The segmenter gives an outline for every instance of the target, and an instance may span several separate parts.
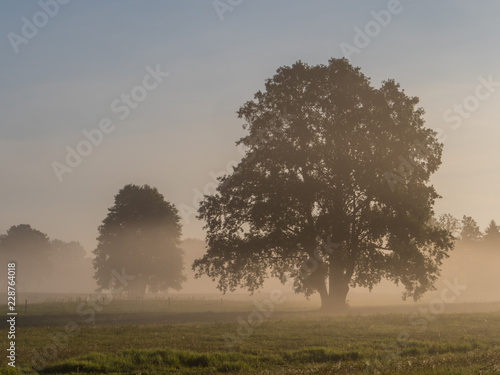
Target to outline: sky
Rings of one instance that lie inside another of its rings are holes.
[[[54,238],[82,243],[88,253],[94,249],[99,226],[119,189],[128,183],[153,185],[181,211],[184,237],[204,238],[203,224],[193,217],[201,194],[213,192],[214,179],[242,157],[234,142],[246,134],[235,112],[258,91],[280,66],[290,65],[299,60],[311,64],[327,64],[330,58],[348,57],[378,87],[382,81],[393,77],[410,96],[419,96],[427,126],[436,130],[444,144],[443,164],[431,180],[442,197],[436,204],[436,214],[471,215],[484,230],[491,218],[500,222],[500,147],[500,96],[499,1],[485,0],[478,3],[462,0],[341,1],[321,0],[196,0],[154,1],[42,0],[4,2],[0,16],[0,208],[0,233],[17,224],[26,223]]]

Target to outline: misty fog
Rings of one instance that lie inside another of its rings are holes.
[[[500,248],[498,242],[488,242],[482,239],[474,241],[458,240],[455,248],[443,263],[441,277],[436,283],[436,291],[427,292],[420,301],[414,302],[411,298],[404,302],[401,297],[404,289],[384,280],[371,291],[365,288],[351,288],[347,301],[351,307],[372,306],[388,306],[397,305],[410,307],[419,304],[426,304],[439,297],[442,290],[446,285],[445,279],[452,284],[456,282],[465,288],[455,302],[456,304],[495,302],[500,301],[500,274],[497,269],[500,262]],[[95,272],[92,263],[92,254],[77,242],[66,242],[55,239],[48,242],[46,258],[36,258],[28,251],[31,247],[29,239],[21,243],[22,251],[0,241],[0,260],[5,263],[15,258],[19,265],[19,293],[33,302],[41,302],[51,300],[61,300],[96,295],[97,285],[93,277]],[[180,243],[184,255],[184,272],[187,278],[179,291],[171,290],[167,293],[150,293],[144,298],[166,298],[170,295],[181,299],[186,298],[252,300],[264,299],[273,289],[279,289],[285,293],[289,302],[295,301],[308,310],[319,307],[319,297],[313,294],[309,300],[299,294],[295,294],[289,285],[283,285],[276,279],[271,278],[266,281],[263,288],[253,295],[242,289],[223,295],[217,288],[217,283],[206,277],[196,278],[191,266],[194,260],[203,256],[206,250],[204,240],[189,237]],[[1,280],[4,289],[6,287],[5,280]],[[124,295],[120,298],[131,298]],[[491,307],[483,306],[487,310]]]

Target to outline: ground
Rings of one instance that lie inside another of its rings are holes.
[[[500,374],[500,311],[497,304],[489,304],[489,309],[497,312],[451,313],[435,314],[424,308],[401,309],[386,307],[383,313],[361,308],[352,308],[347,315],[329,315],[304,310],[304,306],[289,304],[272,304],[269,300],[258,302],[189,300],[185,301],[113,301],[97,300],[44,303],[31,305],[27,313],[19,312],[16,328],[16,370],[9,369],[4,358],[2,373],[26,373],[63,374],[77,373],[102,374],[331,374]],[[1,329],[2,348],[8,348],[7,329]]]

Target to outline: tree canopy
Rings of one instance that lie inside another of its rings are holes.
[[[393,79],[384,81],[380,88],[373,87],[367,77],[345,59],[331,59],[328,65],[311,66],[302,62],[279,68],[274,76],[266,81],[264,91],[260,91],[239,109],[238,115],[245,120],[248,134],[236,143],[247,148],[246,154],[232,173],[220,178],[216,193],[205,197],[199,209],[199,218],[206,221],[208,252],[192,264],[199,277],[204,274],[218,281],[218,286],[223,292],[240,287],[253,291],[260,287],[267,277],[278,277],[283,283],[293,277],[295,291],[310,294],[319,291],[324,309],[343,307],[349,287],[361,286],[371,288],[384,278],[405,285],[405,295],[417,299],[434,285],[442,261],[453,246],[452,236],[448,231],[432,224],[434,202],[439,196],[428,180],[441,164],[442,145],[437,139],[434,131],[424,126],[423,109],[417,107],[418,98],[408,96]],[[314,267],[303,267],[308,261]]]
[[[174,205],[166,201],[157,189],[147,185],[141,186],[130,184],[122,188],[115,197],[115,201],[99,228],[98,245],[94,251],[95,257],[94,261],[95,277],[100,289],[112,289],[116,281],[116,273],[121,274],[123,268],[133,279],[128,282],[125,290],[131,293],[143,295],[147,290],[153,292],[164,291],[170,288],[179,290],[185,278],[183,274],[183,253],[179,246],[181,231],[180,218]]]

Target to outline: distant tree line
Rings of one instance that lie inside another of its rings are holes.
[[[34,291],[60,291],[64,290],[71,292],[81,290],[85,284],[89,285],[88,279],[89,275],[88,271],[91,260],[80,243],[75,241],[67,242],[57,239],[51,239],[45,234],[27,224],[19,224],[9,228],[6,233],[0,235],[0,258],[3,264],[14,260],[17,264],[17,285],[21,291],[29,292]]]
[[[449,231],[454,236],[458,246],[470,248],[483,249],[500,250],[500,225],[497,225],[495,220],[491,220],[483,233],[478,224],[471,216],[463,215],[461,220],[458,219],[449,214],[443,214],[435,221],[440,227]]]
[[[32,292],[62,290],[72,291],[67,286],[88,283],[92,280],[92,267],[95,271],[93,277],[97,283],[98,290],[112,289],[124,274],[129,277],[124,291],[136,295],[142,295],[147,292],[157,292],[171,289],[180,290],[182,282],[186,280],[184,273],[183,252],[179,246],[181,234],[180,218],[174,205],[166,201],[157,189],[147,185],[139,186],[130,184],[121,189],[115,197],[115,203],[98,229],[99,233],[97,248],[93,251],[94,259],[88,256],[80,243],[75,241],[67,242],[57,239],[52,240],[45,234],[27,224],[16,225],[7,230],[7,234],[0,235],[0,258],[4,264],[13,261],[18,264],[18,284],[25,291]]]
[[[496,224],[495,220],[491,220],[483,232],[473,217],[465,215],[460,220],[449,214],[439,216],[437,223],[442,227],[450,231],[455,238],[455,248],[449,259],[443,263],[441,283],[446,279],[455,280],[461,285],[468,287],[461,295],[461,299],[469,301],[489,301],[498,300],[499,296],[496,286],[500,281],[500,276],[498,272],[498,265],[500,261],[500,227]]]
[[[90,285],[92,276],[91,269],[93,264],[94,276],[100,289],[105,289],[113,277],[112,269],[118,274],[126,267],[126,274],[134,276],[134,280],[126,290],[130,294],[143,294],[147,291],[153,292],[171,289],[179,290],[185,278],[183,271],[183,253],[179,247],[180,229],[179,220],[174,206],[164,201],[163,196],[154,188],[147,186],[126,185],[115,198],[115,205],[111,208],[107,217],[99,228],[98,246],[94,251],[95,258],[90,258],[80,243],[76,241],[67,242],[57,239],[50,239],[47,235],[27,224],[14,225],[4,234],[0,234],[0,257],[3,263],[13,260],[18,262],[18,282],[25,291],[60,290],[71,292],[67,285],[75,285],[83,281]],[[482,269],[485,278],[491,277],[483,263],[491,263],[488,259],[482,256],[484,252],[500,255],[500,226],[492,219],[483,232],[473,217],[465,215],[460,220],[449,214],[445,214],[433,220],[433,224],[452,233],[456,242],[455,250],[451,255],[449,264],[453,267],[454,272],[469,280],[469,284],[475,285],[480,283],[481,275],[477,270]]]

